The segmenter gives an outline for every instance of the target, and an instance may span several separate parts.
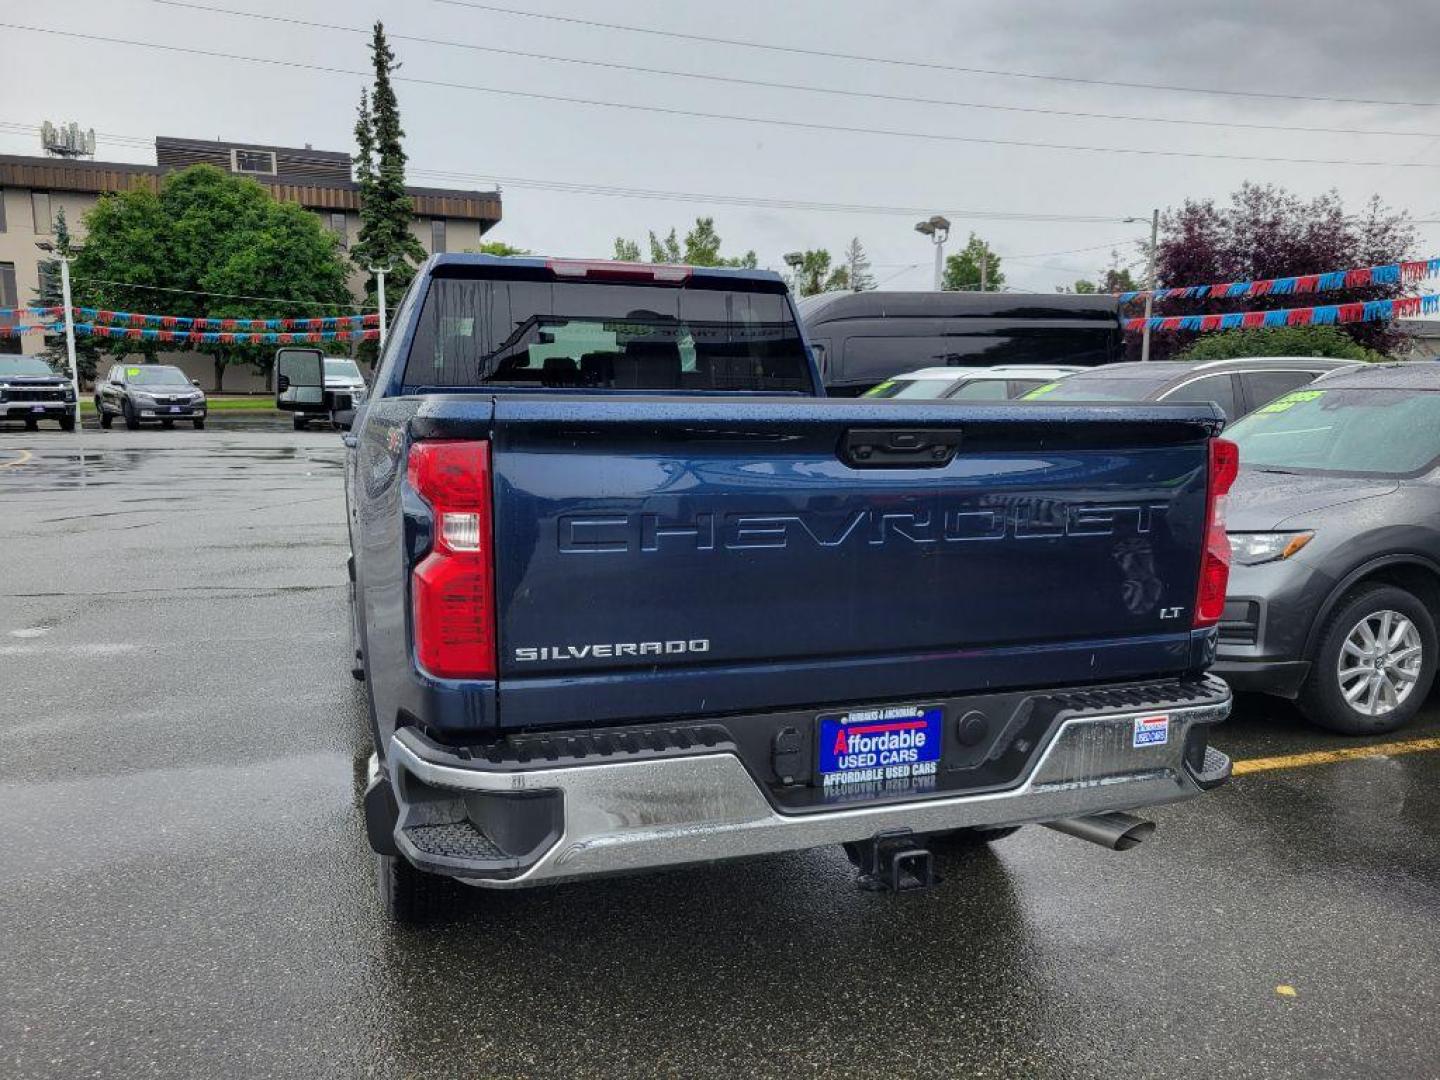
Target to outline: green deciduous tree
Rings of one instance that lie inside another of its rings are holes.
[[[207,165],[197,165],[169,175],[156,193],[142,187],[103,198],[85,217],[87,240],[71,267],[77,303],[109,309],[221,318],[280,318],[328,312],[347,313],[346,270],[335,237],[315,215],[295,205],[278,203],[260,184]],[[221,390],[225,366],[248,362],[268,372],[275,346],[206,345],[196,347],[215,361],[214,389]],[[156,353],[186,347],[152,341],[97,339],[98,348],[123,355],[137,353],[153,358]]]
[[[57,209],[53,226],[53,241],[56,257],[40,260],[38,267],[39,284],[35,291],[34,305],[40,307],[62,307],[64,302],[61,272],[61,257],[74,257],[75,251],[64,208]],[[83,381],[94,380],[99,351],[92,336],[76,334],[76,365],[78,377]],[[46,336],[43,357],[58,373],[69,375],[69,362],[64,333]]]
[[[791,268],[789,282],[792,292],[800,296],[808,296],[824,292],[849,289],[851,281],[848,266],[833,267],[831,254],[823,249],[811,249],[798,253],[798,261],[792,256],[786,256]]]
[[[752,250],[739,257],[723,257],[720,252],[722,241],[715,229],[713,217],[697,218],[693,228],[681,239],[673,226],[664,237],[651,230],[647,236],[651,262],[702,266],[755,268],[758,264],[756,253]],[[639,243],[617,236],[613,251],[614,258],[621,261],[639,261],[641,256]]]
[[[1001,270],[1001,259],[988,246],[986,242],[971,233],[965,247],[958,253],[947,256],[941,287],[946,291],[978,290],[982,283],[981,265],[986,266],[985,287],[990,291],[998,291],[1005,285],[1005,278]]]
[[[504,257],[521,256],[527,256],[533,253],[529,250],[514,246],[502,241],[489,241],[483,243],[477,248],[472,250],[478,253]]]
[[[370,268],[386,268],[387,305],[395,305],[413,277],[416,265],[426,257],[424,247],[411,230],[413,204],[405,189],[406,154],[403,148],[404,133],[391,76],[399,67],[387,42],[382,22],[375,22],[370,46],[374,76],[373,89],[362,92],[356,123],[356,178],[360,191],[360,226],[357,240],[351,249],[351,259],[357,270],[367,274],[367,295],[374,304],[377,284]]]
[[[1339,328],[1328,326],[1293,326],[1295,327],[1255,328],[1202,334],[1175,356],[1176,360],[1195,362],[1239,357],[1300,356],[1330,357],[1375,362],[1387,359],[1385,355],[1365,347]]]

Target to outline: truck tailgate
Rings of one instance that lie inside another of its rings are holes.
[[[1108,681],[1195,668],[1191,627],[1206,508],[1206,439],[1217,423],[1210,407],[989,405],[823,399],[498,396],[495,400],[493,463],[499,634],[499,717],[506,728],[705,715],[790,705],[917,699],[944,692]],[[907,443],[936,447],[921,466],[877,464],[895,437]]]

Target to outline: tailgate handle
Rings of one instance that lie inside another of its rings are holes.
[[[841,444],[841,456],[845,463],[854,468],[911,468],[944,467],[954,458],[962,440],[962,433],[957,429],[882,428],[878,429],[850,429],[845,432]]]

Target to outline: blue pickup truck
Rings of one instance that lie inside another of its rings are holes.
[[[1123,850],[1154,828],[1127,811],[1191,797],[1226,781],[1231,763],[1207,741],[1231,697],[1209,666],[1229,568],[1222,499],[1237,462],[1212,405],[967,404],[826,398],[782,280],[772,272],[441,254],[423,266],[400,306],[371,393],[346,439],[354,668],[368,690],[375,750],[363,807],[387,909],[399,921],[426,917],[454,880],[502,889],[839,843],[872,887],[903,888],[932,883],[935,846],[984,842],[1034,822]],[[299,355],[282,375],[296,388],[324,384]]]

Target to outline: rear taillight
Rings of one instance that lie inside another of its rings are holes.
[[[416,658],[422,670],[442,678],[493,678],[496,673],[496,613],[494,599],[490,443],[481,441],[423,441],[412,444],[408,460],[408,482],[434,513],[432,549],[413,570],[411,585]]]
[[[1221,618],[1225,603],[1231,559],[1231,548],[1226,529],[1225,515],[1227,496],[1238,472],[1239,454],[1235,443],[1220,438],[1212,438],[1209,443],[1206,521],[1207,525],[1194,613],[1194,627],[1201,628],[1216,624]]]

